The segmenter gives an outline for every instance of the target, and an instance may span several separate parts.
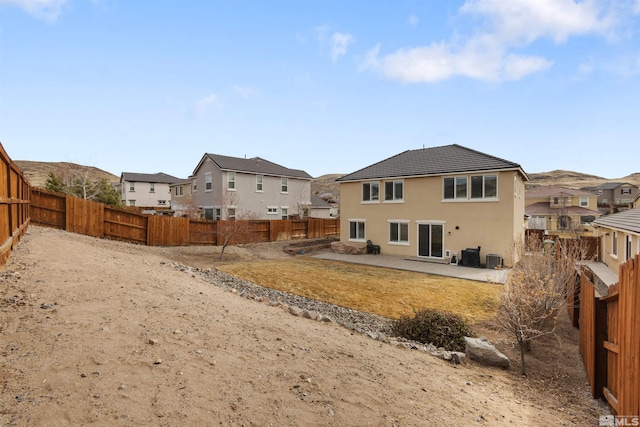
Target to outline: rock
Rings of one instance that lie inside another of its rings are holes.
[[[366,243],[349,243],[349,244],[341,242],[333,242],[331,245],[331,251],[335,253],[344,254],[366,254],[367,249],[366,247]]]
[[[289,306],[288,310],[290,314],[291,314],[298,317],[302,315],[303,313],[303,312],[300,308],[293,306]]]
[[[156,345],[158,344],[158,340],[154,339],[149,339],[148,342],[150,345]]]
[[[317,320],[318,318],[318,314],[312,311],[306,310],[304,310],[302,314],[302,317],[313,320]]]
[[[51,309],[53,306],[51,304],[43,303],[41,306],[42,309]]]
[[[508,368],[510,364],[509,360],[505,355],[500,352],[490,343],[486,337],[475,338],[469,337],[465,337],[465,352],[468,358],[486,366],[492,366],[504,368]]]

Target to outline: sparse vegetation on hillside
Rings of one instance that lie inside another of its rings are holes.
[[[110,173],[95,167],[89,166],[84,166],[73,163],[65,162],[44,162],[20,160],[14,160],[15,164],[21,169],[32,187],[36,187],[45,188],[49,174],[52,173],[57,176],[62,176],[65,170],[83,168],[87,170],[88,178],[93,181],[98,181],[105,180],[110,183],[114,183],[119,181],[119,177]]]

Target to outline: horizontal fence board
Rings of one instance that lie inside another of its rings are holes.
[[[32,194],[30,185],[23,173],[7,154],[1,143],[0,145],[0,267],[5,265],[10,255],[13,248],[15,248],[26,231],[31,220],[31,200]]]

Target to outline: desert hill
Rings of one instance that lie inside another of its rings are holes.
[[[32,187],[44,187],[50,171],[59,177],[70,171],[88,171],[89,179],[94,180],[106,179],[113,184],[119,182],[120,177],[112,174],[96,167],[79,165],[74,163],[64,162],[46,162],[19,160],[13,161],[23,172],[25,176],[30,183]]]
[[[553,170],[555,171],[528,174],[530,180],[527,184],[527,188],[546,185],[556,185],[574,188],[581,188],[597,186],[609,182],[626,182],[640,186],[640,172],[616,179],[608,179],[594,175],[572,171],[562,170]],[[18,160],[14,161],[24,173],[33,187],[44,187],[49,171],[59,175],[71,169],[76,170],[87,168],[91,179],[98,179],[105,178],[110,182],[117,183],[120,177],[95,167],[84,166],[66,162],[44,162]],[[332,194],[336,200],[339,200],[339,185],[335,180],[346,174],[326,174],[313,179],[311,183],[311,194],[317,195]]]

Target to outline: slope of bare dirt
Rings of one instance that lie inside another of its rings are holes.
[[[470,362],[455,366],[424,353],[383,343],[336,325],[293,316],[280,307],[244,298],[208,282],[188,268],[178,268],[167,258],[171,248],[151,248],[104,240],[32,226],[10,259],[0,279],[0,424],[15,426],[58,426],[95,425],[136,426],[267,425],[414,426],[437,425],[476,425],[499,426],[596,425],[603,406],[589,397],[570,327],[561,347],[552,340],[539,347],[540,366],[552,366],[549,375],[521,379],[512,372],[480,367]],[[182,258],[188,262],[188,248],[182,248]],[[207,251],[198,249],[199,257]]]
[[[16,160],[15,163],[23,172],[32,187],[39,187],[44,188],[50,172],[58,176],[63,176],[71,171],[83,171],[88,170],[88,178],[93,181],[97,181],[101,179],[105,179],[111,183],[115,183],[119,181],[119,177],[96,167],[79,165],[74,163],[64,162],[44,162],[21,160]]]

